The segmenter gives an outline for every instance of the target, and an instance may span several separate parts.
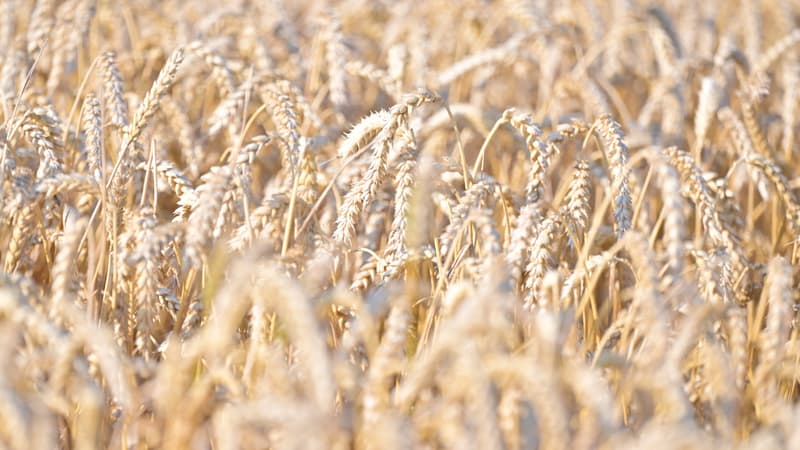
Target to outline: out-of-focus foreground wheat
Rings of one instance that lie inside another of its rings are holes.
[[[9,449],[619,449],[800,448],[800,340],[797,329],[800,221],[800,129],[800,3],[791,0],[609,1],[221,1],[0,0],[0,445]]]

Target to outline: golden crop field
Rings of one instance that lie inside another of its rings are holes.
[[[311,449],[606,450],[629,449],[800,449],[800,200],[800,3],[796,0],[469,0],[457,1],[275,0],[0,0],[0,449]]]

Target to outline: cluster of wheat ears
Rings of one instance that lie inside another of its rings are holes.
[[[11,449],[621,449],[800,448],[800,337],[797,281],[800,277],[800,131],[800,2],[793,0],[642,1],[638,0],[441,1],[117,0],[1,0],[0,22],[0,447]]]

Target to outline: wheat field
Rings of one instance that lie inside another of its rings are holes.
[[[0,0],[0,449],[499,449],[800,449],[800,200],[800,3],[796,0],[508,0],[418,1],[313,0]]]

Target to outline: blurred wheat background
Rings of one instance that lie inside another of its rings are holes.
[[[800,449],[800,341],[798,334],[800,136],[800,2],[793,0],[646,1],[642,0],[383,1],[259,0],[1,0],[0,22],[0,449],[628,449]]]

